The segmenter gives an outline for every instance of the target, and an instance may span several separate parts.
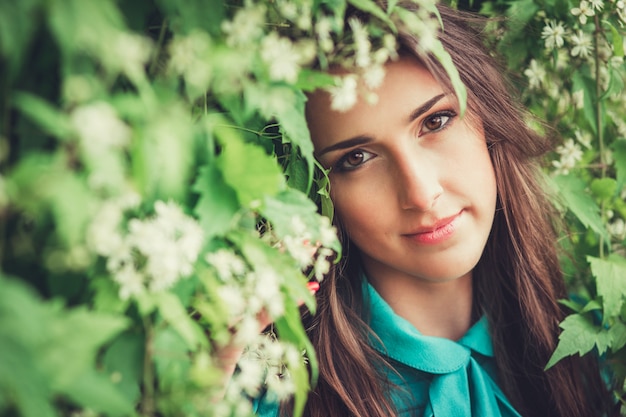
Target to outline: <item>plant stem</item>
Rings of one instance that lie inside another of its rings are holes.
[[[155,378],[153,366],[154,330],[152,323],[149,317],[144,316],[143,320],[145,335],[145,345],[143,369],[143,393],[140,407],[142,416],[145,417],[150,417],[154,416],[155,410],[155,394],[154,390],[155,384]]]
[[[605,148],[602,121],[602,102],[601,104],[602,89],[601,80],[600,37],[602,33],[602,30],[598,14],[594,14],[594,24],[595,28],[594,33],[595,83],[596,97],[595,104],[596,128],[600,157],[601,177],[602,179],[606,177],[607,165]],[[604,240],[602,236],[600,236],[599,243],[599,254],[600,258],[604,258]],[[606,222],[605,207],[605,203],[603,200],[600,204],[601,215],[604,223]]]

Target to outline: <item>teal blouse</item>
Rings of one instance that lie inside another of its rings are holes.
[[[365,301],[369,303],[370,327],[381,341],[371,340],[371,345],[389,360],[396,372],[388,371],[388,377],[399,389],[392,392],[390,396],[398,411],[398,417],[520,417],[495,382],[495,365],[492,346],[486,319],[482,318],[458,341],[422,335],[407,321],[396,314],[371,285],[365,284],[364,289]],[[262,398],[256,401],[256,414],[261,417],[278,417],[278,405],[267,398]]]

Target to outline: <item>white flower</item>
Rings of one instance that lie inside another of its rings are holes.
[[[331,225],[330,219],[325,216],[320,216],[320,242],[322,246],[329,247],[333,245],[337,240],[337,231],[335,227]]]
[[[320,47],[324,52],[330,52],[334,47],[334,43],[331,37],[332,21],[329,17],[325,16],[318,20],[315,26],[315,29]]]
[[[544,80],[546,76],[546,72],[542,65],[534,59],[532,59],[528,68],[524,72],[529,81],[529,89],[537,89],[542,85]]]
[[[352,32],[356,52],[355,57],[356,66],[364,68],[367,67],[371,62],[370,51],[371,53],[371,43],[369,39],[369,34],[367,30],[359,20],[355,18],[350,18],[348,22]]]
[[[199,89],[207,89],[211,81],[213,70],[208,59],[210,55],[211,46],[210,39],[207,33],[200,31],[195,31],[184,37],[177,37],[170,43],[169,48],[170,58],[168,64],[169,70],[184,77],[186,82]]]
[[[317,257],[314,264],[314,273],[315,279],[319,282],[323,281],[324,277],[330,270],[331,263],[328,259],[328,257],[332,256],[334,252],[327,248],[321,248],[318,253]]]
[[[123,301],[134,296],[137,296],[145,292],[145,275],[136,270],[132,264],[128,263],[121,268],[115,271],[113,275],[113,279],[120,286],[119,291],[119,296]]]
[[[384,81],[385,73],[384,67],[381,65],[372,65],[365,70],[363,74],[363,79],[368,88],[375,89],[379,87],[382,83]]]
[[[545,41],[545,47],[549,50],[562,47],[564,43],[564,36],[566,33],[565,27],[563,26],[563,22],[558,22],[558,23],[554,20],[550,20],[547,25],[543,28],[541,36]]]
[[[81,141],[81,147],[91,154],[98,154],[103,150],[126,147],[130,142],[131,130],[118,116],[114,108],[106,102],[97,102],[78,107],[71,112],[70,119],[72,124],[78,134]]]
[[[608,229],[610,234],[620,239],[623,239],[626,235],[626,224],[623,219],[619,218],[614,221],[610,223],[609,222]]]
[[[217,290],[219,297],[228,309],[229,317],[229,323],[234,324],[236,320],[240,318],[245,311],[247,306],[247,302],[242,291],[242,289],[234,285],[225,284],[227,285],[220,285]]]
[[[285,81],[289,83],[296,83],[300,69],[301,55],[296,49],[292,41],[285,37],[280,37],[276,32],[272,32],[263,39],[261,46],[261,58],[268,66],[270,78],[275,81]]]
[[[331,97],[331,109],[339,111],[347,111],[355,105],[358,97],[357,92],[357,79],[355,75],[349,75],[339,78],[339,86],[331,87],[329,90]]]
[[[115,37],[112,45],[114,49],[111,59],[111,65],[119,65],[121,70],[133,80],[143,77],[145,73],[145,64],[151,56],[153,46],[151,40],[144,36],[121,32]]]
[[[603,0],[589,0],[589,1],[591,4],[593,9],[597,11],[601,11],[602,10],[604,5]]]
[[[289,236],[289,235],[282,238],[282,243],[289,253],[296,261],[301,268],[305,268],[311,264],[317,248],[311,244],[310,240],[299,237]]]
[[[586,24],[587,18],[595,15],[593,8],[589,7],[589,2],[586,0],[582,0],[579,5],[579,7],[573,8],[571,10],[572,15],[578,16],[579,20],[582,25]]]
[[[579,130],[575,130],[575,137],[577,141],[587,149],[591,149],[591,137],[587,132],[583,133]]]
[[[265,371],[262,365],[257,361],[244,357],[238,362],[239,371],[233,378],[242,391],[253,398],[258,395],[261,383],[265,374]]]
[[[580,30],[578,30],[577,33],[571,36],[571,41],[574,46],[571,51],[571,56],[579,56],[582,58],[587,58],[591,54],[593,46],[592,43],[592,37]]]
[[[205,255],[205,260],[215,268],[219,276],[224,282],[228,282],[234,276],[242,276],[246,272],[247,268],[245,263],[242,258],[235,254],[233,251],[225,249],[221,249],[215,252]]]
[[[123,237],[119,228],[123,219],[123,209],[115,202],[110,201],[104,203],[94,217],[88,228],[86,237],[88,246],[97,254],[103,256],[110,256],[123,244]]]
[[[222,29],[227,35],[226,41],[228,46],[239,46],[248,45],[252,43],[263,35],[263,26],[265,23],[265,8],[262,4],[255,6],[247,6],[238,10],[235,15],[232,21],[225,21],[222,25]]]
[[[568,139],[564,144],[556,148],[556,152],[560,155],[560,160],[552,162],[552,165],[556,168],[555,173],[566,174],[572,169],[576,167],[577,162],[581,160],[583,155],[581,147],[572,139]]]

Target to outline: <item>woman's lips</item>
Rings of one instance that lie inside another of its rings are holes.
[[[413,241],[423,244],[437,244],[445,241],[453,236],[457,228],[458,221],[463,211],[460,212],[452,216],[438,220],[430,226],[424,226],[420,227],[414,232],[404,235],[405,236]]]

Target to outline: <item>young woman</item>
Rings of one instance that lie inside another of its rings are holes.
[[[563,313],[556,300],[566,297],[557,257],[551,207],[537,178],[538,168],[533,160],[548,149],[545,141],[527,128],[521,111],[511,98],[498,68],[484,49],[468,18],[441,6],[443,28],[440,37],[455,64],[468,91],[468,112],[461,118],[458,103],[443,69],[433,57],[418,53],[417,40],[407,33],[399,33],[400,58],[386,65],[386,76],[374,105],[361,101],[344,113],[330,110],[330,97],[321,91],[312,95],[306,111],[318,159],[330,171],[331,193],[335,208],[336,224],[344,240],[345,260],[328,275],[317,294],[318,314],[304,318],[316,350],[320,367],[320,381],[311,394],[304,415],[317,417],[458,416],[535,416],[588,417],[608,415],[608,395],[591,358],[567,358],[545,372],[544,367],[555,348]],[[273,404],[266,398],[259,401],[259,416],[289,415],[290,406]]]

